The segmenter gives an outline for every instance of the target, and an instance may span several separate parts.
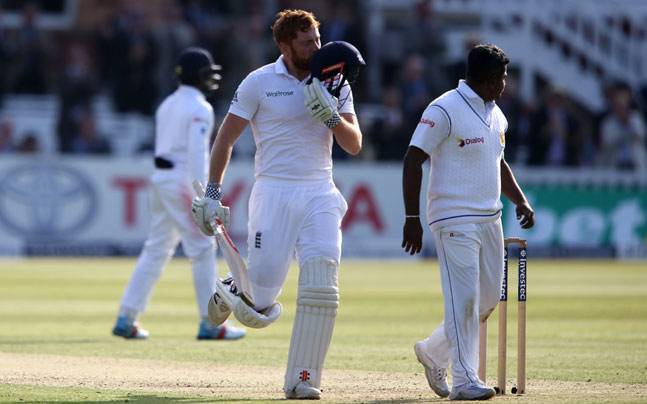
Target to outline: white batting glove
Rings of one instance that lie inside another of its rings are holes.
[[[202,232],[206,235],[210,236],[214,235],[214,230],[216,218],[220,220],[227,229],[229,227],[230,219],[230,210],[228,206],[223,206],[220,200],[205,195],[201,188],[200,193],[192,200],[192,215],[194,220]]]
[[[322,123],[331,129],[336,126],[341,122],[341,118],[338,112],[338,102],[337,98],[330,94],[323,85],[317,78],[313,78],[311,84],[304,86],[305,104],[306,108],[314,119]]]

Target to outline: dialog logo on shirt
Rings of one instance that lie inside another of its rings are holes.
[[[424,124],[429,126],[433,128],[435,126],[435,122],[431,120],[425,118],[421,118],[419,122],[420,124]]]
[[[500,144],[503,146],[505,146],[505,134],[502,130],[500,133]]]
[[[476,144],[484,144],[484,137],[474,137],[476,138],[461,139],[457,139],[458,146],[462,148],[463,147],[467,145]]]

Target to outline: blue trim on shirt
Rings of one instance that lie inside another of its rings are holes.
[[[437,222],[456,218],[467,217],[489,217],[494,216],[500,213],[502,211],[500,210],[492,214],[470,214],[453,216],[439,219],[432,222],[427,225],[432,225]]]
[[[455,90],[465,102],[468,106],[489,129],[491,129],[491,125],[486,122],[478,113],[467,100],[458,89]]]
[[[431,104],[431,106],[434,106],[440,108],[446,115],[448,119],[449,125],[448,138],[451,134],[452,122],[449,114],[445,108],[437,104]]]

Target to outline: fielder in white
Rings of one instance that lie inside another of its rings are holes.
[[[191,202],[193,195],[192,180],[204,181],[207,175],[208,146],[214,123],[213,109],[206,99],[204,93],[215,90],[220,77],[216,72],[221,68],[214,64],[209,52],[201,48],[189,48],[180,55],[176,67],[177,78],[180,84],[176,91],[167,97],[156,111],[155,160],[156,168],[151,178],[151,192],[150,199],[151,221],[148,237],[138,259],[135,269],[122,297],[118,318],[112,334],[129,339],[146,339],[150,334],[138,325],[138,317],[146,308],[154,287],[181,239],[184,251],[191,261],[194,285],[201,319],[197,339],[237,339],[246,335],[244,330],[224,325],[214,325],[208,319],[207,302],[214,292],[217,277],[213,237],[204,236],[191,218]]]
[[[319,23],[311,12],[300,10],[286,10],[278,13],[272,28],[274,40],[282,54],[277,60],[250,73],[240,84],[218,133],[211,155],[210,173],[205,198],[194,200],[194,214],[203,231],[210,235],[213,216],[222,216],[221,187],[234,143],[250,122],[257,149],[255,157],[255,181],[249,201],[248,244],[248,269],[254,304],[253,308],[237,300],[237,307],[227,307],[219,293],[232,293],[225,300],[235,299],[235,287],[230,280],[222,281],[233,288],[219,289],[211,303],[220,309],[214,316],[223,321],[232,311],[243,324],[258,328],[274,322],[280,313],[280,306],[276,301],[284,284],[292,257],[296,254],[300,270],[296,313],[290,346],[284,388],[287,399],[318,399],[324,360],[331,340],[338,304],[338,275],[341,253],[341,220],[348,206],[333,182],[331,152],[334,139],[348,154],[355,155],[361,151],[362,136],[355,114],[350,85],[340,86],[339,101],[315,78],[309,85],[310,73],[309,60],[320,47]],[[343,42],[325,46],[332,58],[330,66],[340,68],[346,73],[364,62],[354,48]]]
[[[484,321],[494,309],[499,299],[503,269],[503,235],[501,221],[501,190],[516,206],[516,214],[523,229],[534,225],[534,213],[504,158],[505,136],[507,120],[495,102],[504,90],[509,60],[501,49],[493,45],[477,45],[469,53],[465,80],[460,81],[457,88],[447,92],[431,102],[425,111],[413,135],[404,161],[403,188],[406,214],[402,247],[412,255],[421,251],[423,232],[419,216],[420,193],[423,163],[429,158],[431,167],[427,201],[427,222],[433,234],[438,254],[445,309],[444,321],[428,338],[415,344],[415,354],[424,368],[429,385],[439,396],[465,400],[488,399],[496,392],[477,377],[479,320]],[[450,363],[452,371],[452,388],[450,392],[446,377]]]

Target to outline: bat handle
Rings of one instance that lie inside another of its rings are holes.
[[[203,198],[205,195],[204,190],[202,185],[198,180],[194,180],[192,183],[194,190],[195,191],[197,196],[201,198]]]

